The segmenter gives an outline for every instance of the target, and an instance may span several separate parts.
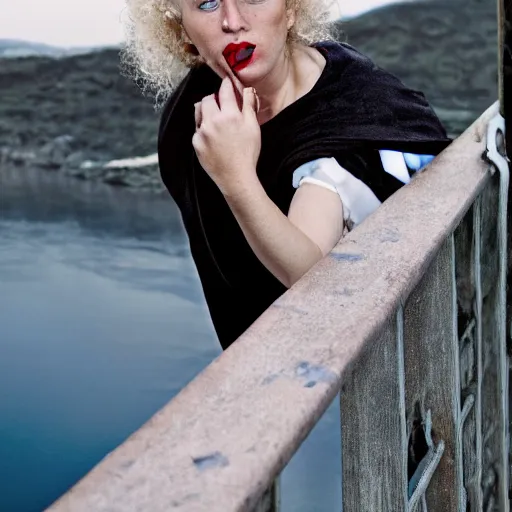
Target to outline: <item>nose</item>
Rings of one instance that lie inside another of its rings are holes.
[[[222,30],[227,33],[236,33],[247,29],[247,25],[246,21],[241,12],[238,5],[238,0],[223,0],[223,5],[224,9],[223,13]]]

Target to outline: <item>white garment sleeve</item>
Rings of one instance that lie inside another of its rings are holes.
[[[293,175],[293,186],[297,188],[304,183],[311,183],[316,184],[337,192],[343,204],[344,220],[346,224],[350,229],[359,224],[377,208],[381,203],[370,188],[364,183],[338,164],[335,158],[321,158],[302,165],[296,169]]]
[[[293,177],[293,186],[297,188],[304,183],[312,183],[326,188],[338,194],[343,204],[344,219],[349,229],[359,224],[374,211],[381,203],[370,188],[363,182],[354,176],[340,165],[334,158],[320,158],[304,164],[295,170]],[[411,179],[411,175],[421,171],[434,159],[434,155],[429,155],[405,153],[393,150],[378,150],[384,171],[390,174],[403,183],[408,184]]]

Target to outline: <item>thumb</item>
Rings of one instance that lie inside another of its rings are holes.
[[[250,87],[251,88],[244,88],[243,93],[243,106],[242,110],[244,114],[251,112],[255,114],[259,113],[259,99],[256,92],[254,88]]]

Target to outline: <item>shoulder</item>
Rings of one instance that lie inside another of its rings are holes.
[[[331,105],[338,110],[342,110],[347,132],[345,136],[356,138],[368,138],[398,141],[437,141],[441,149],[450,142],[439,119],[423,93],[408,86],[397,76],[374,63],[370,58],[346,43],[329,42],[319,44],[327,54],[332,72],[325,85],[325,92],[332,98]]]
[[[361,75],[361,79],[369,75],[385,75],[395,81],[401,82],[396,76],[380,67],[368,56],[353,46],[345,42],[331,41],[323,41],[313,45],[318,49],[326,56],[334,73],[341,77],[345,73],[349,72],[356,76]]]
[[[187,75],[169,97],[166,102],[161,112],[160,116],[160,120],[158,132],[158,136],[159,146],[161,140],[163,136],[166,131],[175,108],[178,103],[181,96],[186,87],[187,82],[190,78],[190,71]]]
[[[316,47],[325,54],[330,66],[332,81],[337,82],[342,86],[339,90],[345,96],[352,96],[359,106],[372,105],[369,101],[384,100],[389,102],[390,98],[399,96],[402,102],[406,102],[410,104],[420,104],[425,107],[429,105],[423,93],[408,86],[397,76],[391,72],[380,67],[369,57],[348,43],[331,41],[317,43]]]

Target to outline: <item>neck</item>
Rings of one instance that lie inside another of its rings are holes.
[[[302,45],[297,45],[285,54],[283,53],[282,57],[275,67],[273,72],[266,76],[261,82],[254,85],[260,101],[260,109],[258,115],[258,120],[260,125],[271,119],[288,106],[311,90],[320,76],[325,65],[325,59],[316,49]]]

